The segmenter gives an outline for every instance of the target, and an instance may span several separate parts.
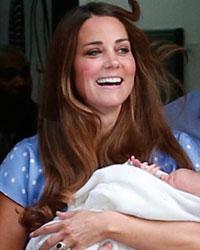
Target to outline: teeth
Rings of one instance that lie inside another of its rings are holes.
[[[101,84],[108,83],[121,83],[122,79],[121,81],[121,78],[117,77],[113,78],[103,78],[98,80],[97,83]]]

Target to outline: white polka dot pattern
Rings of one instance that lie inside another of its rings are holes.
[[[40,199],[44,185],[44,181],[43,168],[40,161],[38,150],[38,140],[36,136],[29,138],[25,139],[18,143],[11,151],[3,162],[0,168],[0,191],[15,201],[23,206],[29,206],[33,205]]]

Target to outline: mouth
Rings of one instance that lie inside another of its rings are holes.
[[[99,86],[117,86],[121,85],[121,84],[123,81],[124,80],[120,77],[108,77],[104,78],[100,78],[96,81]]]

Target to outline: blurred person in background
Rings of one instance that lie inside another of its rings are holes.
[[[16,47],[9,45],[0,45],[0,162],[1,162],[10,149],[20,140],[28,136],[33,136],[36,132],[37,108],[37,104],[32,101],[31,97],[32,83],[32,79],[30,71],[30,66],[28,61],[26,57],[22,51]]]

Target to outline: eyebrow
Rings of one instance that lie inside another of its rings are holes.
[[[91,45],[102,45],[103,44],[102,41],[95,41],[87,43],[82,47],[85,47]],[[117,44],[125,41],[129,41],[129,39],[127,38],[120,38],[122,39],[118,39],[114,42]]]

